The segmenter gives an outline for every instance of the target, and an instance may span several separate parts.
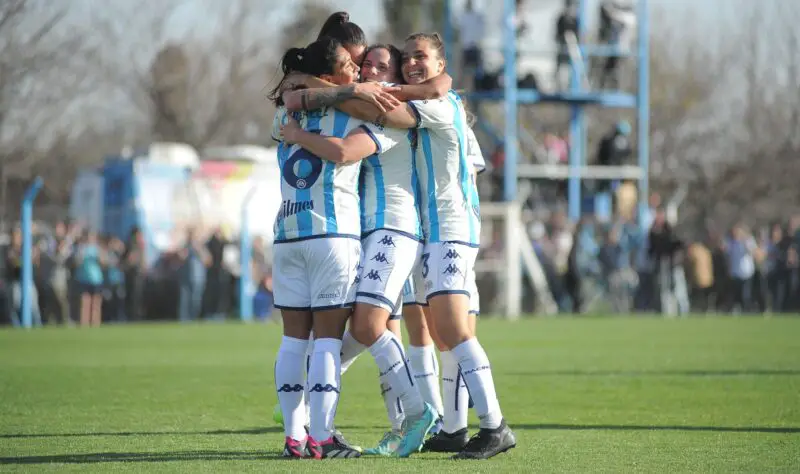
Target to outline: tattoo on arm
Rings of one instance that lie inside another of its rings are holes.
[[[385,127],[387,122],[387,117],[385,113],[380,113],[376,119],[375,124],[380,127]]]
[[[304,90],[301,95],[301,105],[303,110],[312,110],[335,105],[343,101],[353,98],[356,87],[352,85],[344,88],[308,89]]]

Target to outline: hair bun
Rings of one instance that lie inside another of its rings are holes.
[[[340,11],[332,14],[331,13],[330,20],[337,22],[335,23],[343,24],[347,23],[351,20],[348,13],[344,11]]]

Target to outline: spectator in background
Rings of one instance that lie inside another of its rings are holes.
[[[483,73],[483,57],[480,43],[483,39],[485,35],[485,21],[484,14],[475,10],[474,4],[473,0],[467,0],[466,8],[461,18],[460,31],[460,41],[463,54],[462,59],[462,70],[461,77],[468,78],[466,77],[474,78],[474,82],[470,86],[474,87],[477,82],[481,80]]]
[[[74,325],[74,321],[72,309],[70,302],[70,282],[72,279],[70,272],[70,261],[72,257],[73,249],[73,239],[68,234],[68,230],[65,223],[58,223],[55,227],[55,248],[53,253],[54,265],[53,277],[51,281],[55,296],[59,303],[62,309],[65,321],[67,325]]]
[[[126,290],[123,266],[123,259],[125,252],[125,246],[119,238],[111,236],[104,240],[104,250],[107,258],[107,262],[105,268],[105,289],[104,293],[105,303],[104,307],[109,320],[117,322],[127,322],[126,307]]]
[[[661,295],[659,311],[669,314],[674,314],[678,310],[684,308],[674,308],[673,303],[676,299],[681,301],[683,294],[676,294],[676,289],[680,293],[680,282],[676,280],[676,270],[679,266],[678,258],[683,244],[674,233],[672,227],[666,219],[665,211],[660,208],[656,213],[648,238],[649,247],[648,254],[654,265],[654,273],[656,282],[657,294]]]
[[[604,43],[614,48],[614,52],[606,58],[599,84],[601,89],[608,87],[615,89],[619,87],[619,77],[618,70],[622,57],[630,54],[633,45],[636,16],[630,1],[616,0],[603,0],[600,5],[600,26],[599,37],[600,43]]]
[[[547,164],[565,164],[568,160],[569,147],[567,141],[556,135],[551,133],[547,133],[544,138],[544,145],[546,153]]]
[[[225,317],[229,309],[232,289],[232,281],[230,273],[225,269],[224,260],[226,249],[230,246],[230,242],[223,233],[222,228],[217,227],[205,244],[205,248],[209,259],[207,273],[207,285],[205,309],[204,311],[209,318],[216,319],[221,319]]]
[[[615,125],[613,129],[603,137],[599,145],[597,156],[597,161],[600,166],[619,166],[628,164],[632,153],[632,148],[630,140],[631,128],[630,124],[626,120],[621,120]],[[602,180],[595,188],[602,192],[616,190],[620,183],[620,180]]]
[[[701,242],[697,241],[690,244],[687,249],[686,269],[687,269],[691,287],[691,306],[697,311],[705,313],[709,311],[714,282],[713,260],[711,251]]]
[[[770,303],[770,308],[772,312],[782,312],[785,304],[787,286],[788,260],[788,247],[784,246],[784,228],[778,223],[771,225],[769,239],[765,246],[766,255],[764,266]]]
[[[205,247],[198,240],[196,232],[193,228],[188,228],[183,246],[177,253],[180,261],[179,274],[180,285],[179,308],[179,321],[184,322],[193,321],[201,315],[204,290],[207,282],[206,271],[206,266],[211,264],[211,257]]]
[[[6,261],[5,266],[7,273],[7,280],[11,289],[11,320],[13,327],[21,327],[22,288],[22,246],[23,238],[21,229],[15,228],[12,232],[10,245],[6,253]],[[39,301],[38,292],[35,285],[31,285],[30,291],[32,324],[35,326],[42,326],[42,321],[39,306]],[[35,250],[36,249],[32,249],[32,254]]]
[[[43,318],[48,324],[56,324],[60,321],[68,325],[69,319],[67,308],[63,307],[54,288],[54,283],[56,264],[55,253],[50,244],[46,239],[39,239],[35,247],[36,249],[33,260],[34,270],[33,274],[34,284],[37,288],[39,305]]]
[[[728,258],[732,285],[731,290],[732,302],[731,309],[738,307],[739,311],[746,312],[752,310],[752,301],[753,277],[755,273],[755,253],[758,245],[743,224],[739,223],[732,228],[730,237],[725,244],[725,248]]]
[[[632,301],[631,295],[635,284],[630,275],[630,254],[621,241],[620,230],[616,225],[611,227],[605,232],[604,241],[599,251],[599,260],[604,281],[608,284],[608,294],[611,300],[611,305],[614,312],[624,314],[630,312]]]
[[[146,280],[146,265],[145,242],[144,235],[139,228],[132,229],[122,257],[125,284],[126,306],[126,316],[133,321],[140,321],[144,319],[144,292]]]
[[[100,326],[102,319],[102,310],[104,274],[103,267],[105,263],[105,257],[100,246],[96,232],[87,231],[77,249],[75,257],[76,273],[80,297],[80,326]]]
[[[557,45],[558,50],[556,58],[556,66],[554,80],[557,90],[565,90],[570,80],[564,80],[562,69],[565,65],[568,69],[571,63],[568,47],[567,37],[572,34],[577,41],[578,35],[578,18],[577,5],[573,2],[565,2],[565,5],[557,20],[555,40]]]

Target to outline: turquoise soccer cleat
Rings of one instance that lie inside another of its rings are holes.
[[[383,437],[376,447],[367,449],[363,453],[364,455],[379,456],[389,456],[393,455],[399,446],[403,438],[401,432],[397,431],[390,431],[385,433]]]
[[[407,415],[404,421],[402,430],[404,434],[400,444],[395,453],[396,457],[404,458],[408,457],[413,453],[420,452],[426,437],[438,419],[438,414],[434,408],[429,404],[425,403],[424,411],[419,415],[412,417]]]

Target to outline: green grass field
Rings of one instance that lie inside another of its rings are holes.
[[[525,320],[514,323],[486,320],[479,324],[480,337],[490,356],[504,414],[517,435],[519,447],[492,460],[480,462],[451,461],[442,455],[418,455],[406,460],[370,459],[324,461],[325,472],[699,472],[800,472],[800,318],[703,318],[680,320],[613,318]],[[316,461],[287,461],[276,459],[282,446],[282,430],[270,420],[276,397],[272,383],[273,360],[280,337],[279,325],[206,324],[185,326],[162,325],[0,332],[0,471],[249,472],[310,472],[321,467]],[[386,426],[374,364],[367,354],[346,374],[336,424],[353,443],[368,446],[378,440]]]

